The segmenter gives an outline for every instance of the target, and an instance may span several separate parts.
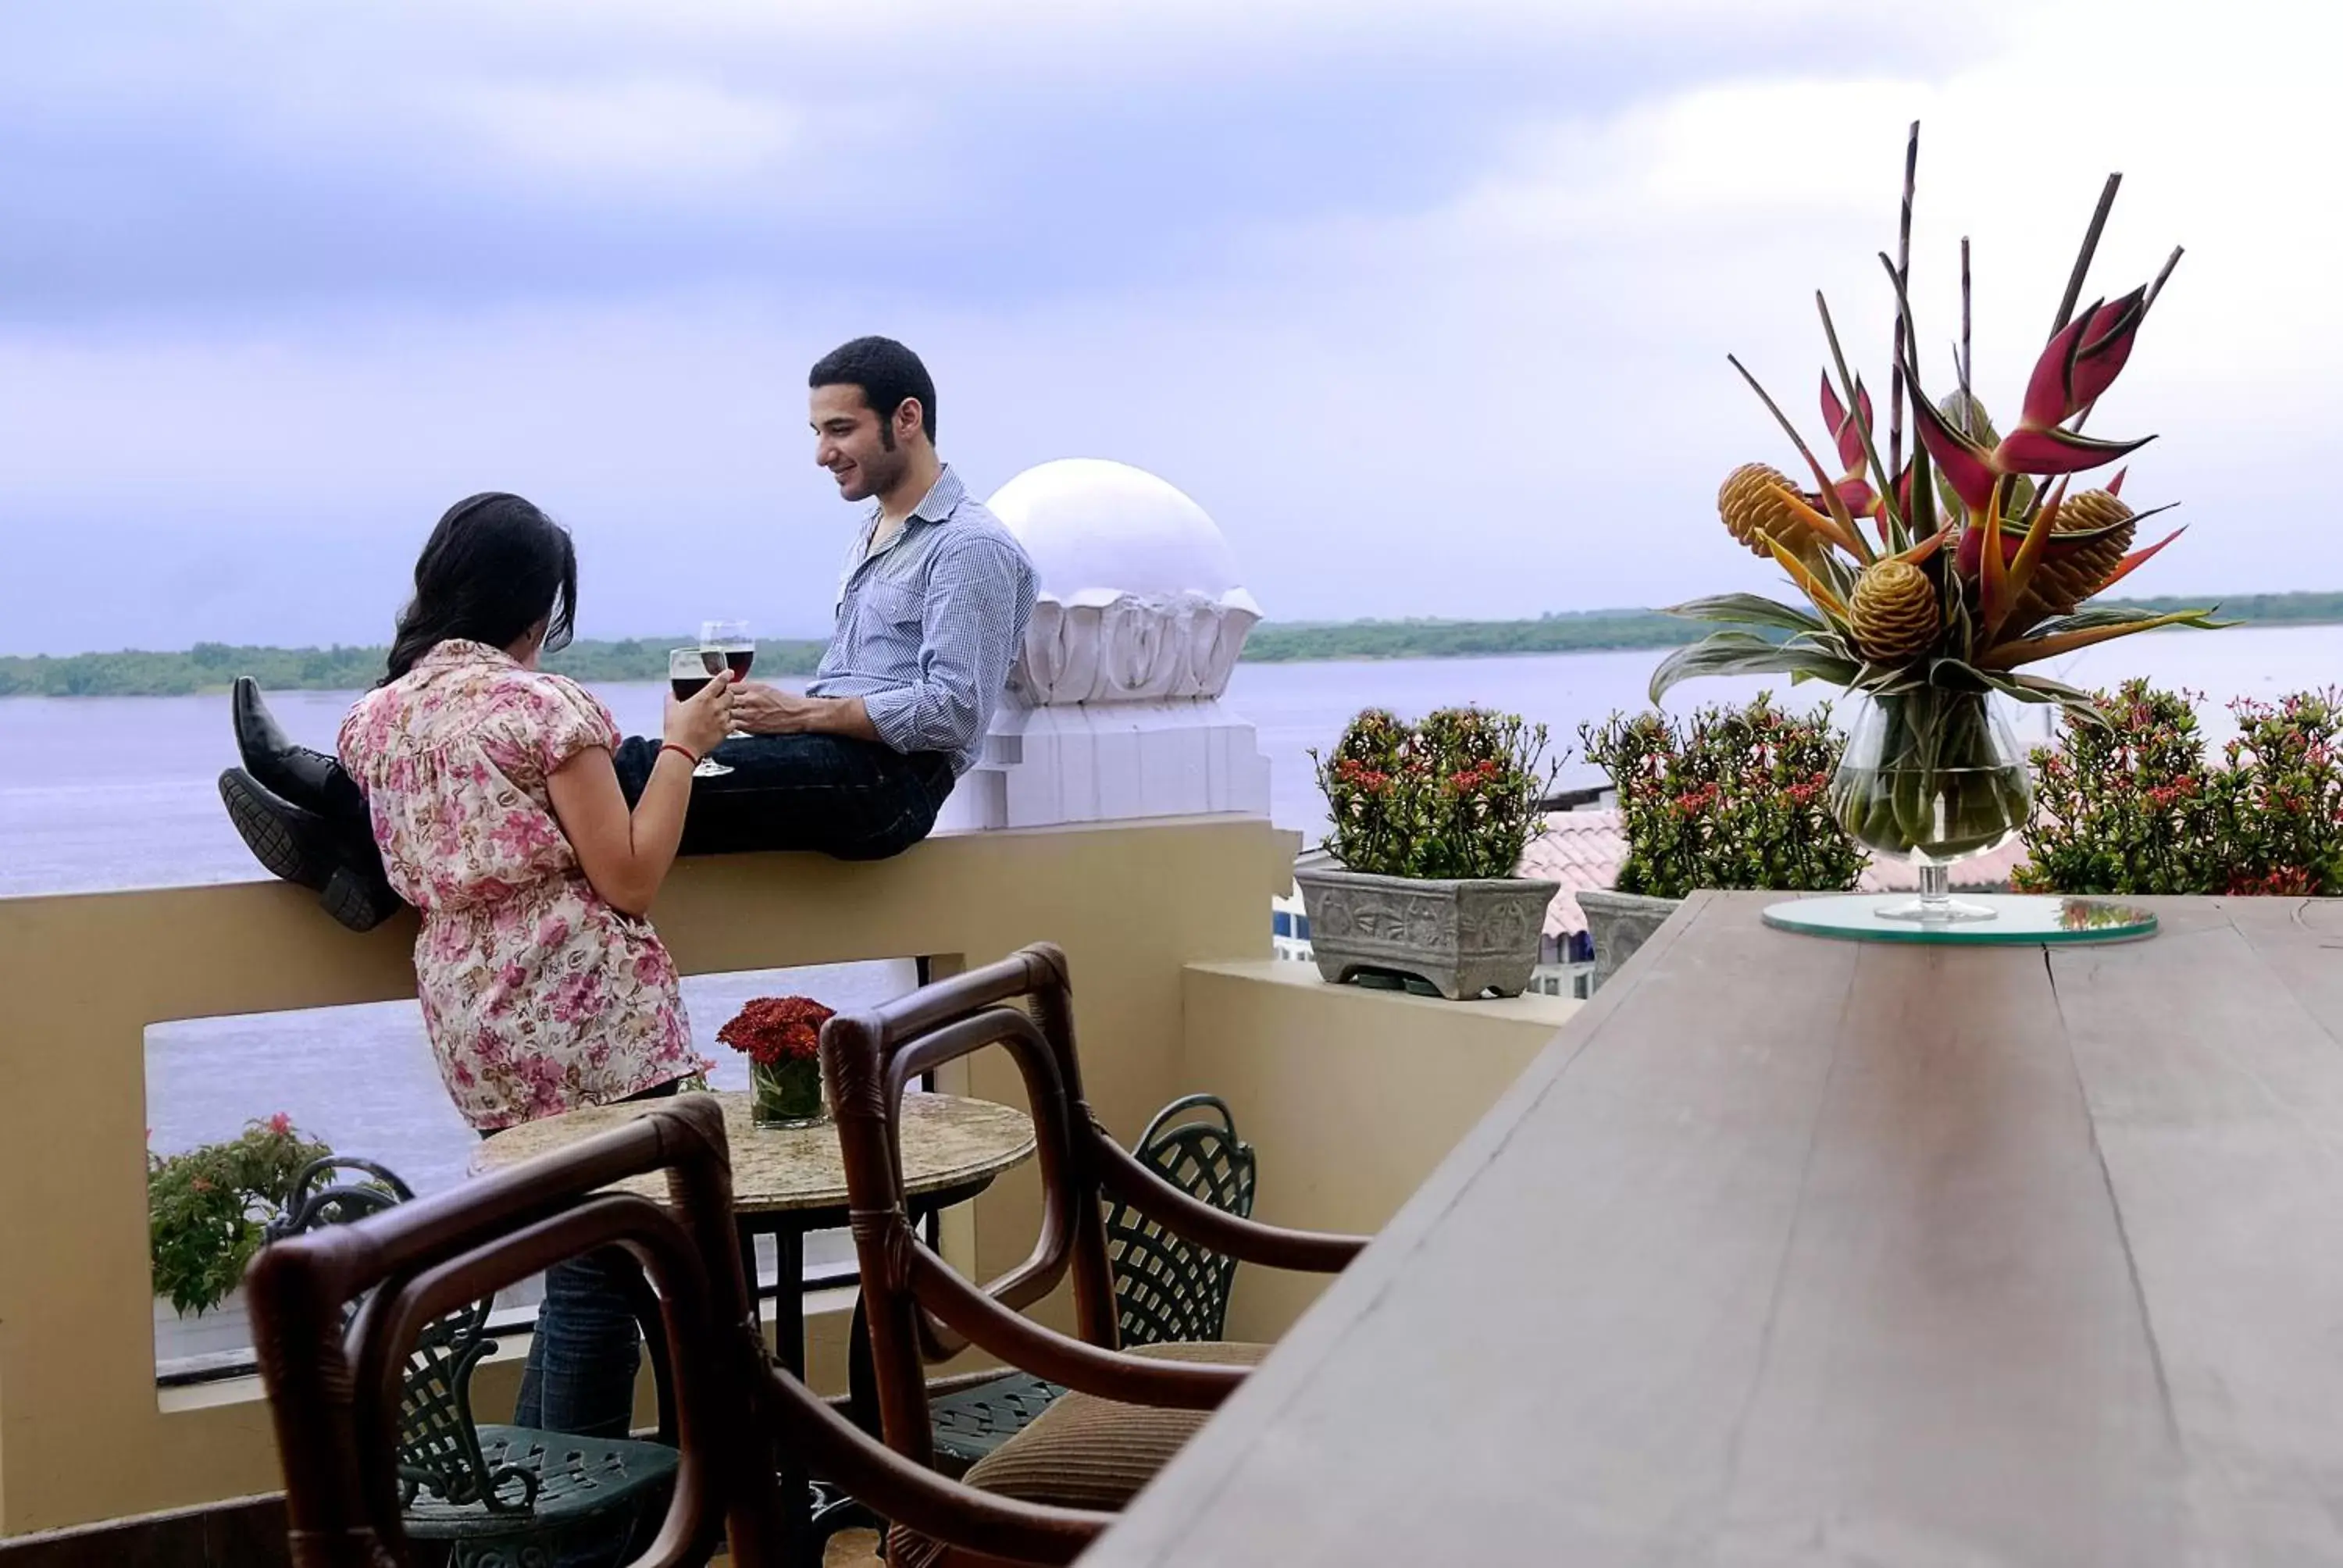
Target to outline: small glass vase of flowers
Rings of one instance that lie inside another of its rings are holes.
[[[757,1127],[812,1127],[828,1121],[818,1055],[820,1029],[835,1010],[804,996],[754,999],[718,1031],[719,1041],[749,1056],[752,1096],[751,1119]]]

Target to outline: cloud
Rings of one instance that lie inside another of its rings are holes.
[[[2256,0],[2226,6],[2218,26],[2113,5],[874,5],[478,3],[85,15],[46,7],[1,25],[0,135],[41,155],[1,161],[0,342],[0,527],[23,569],[0,583],[0,648],[83,647],[98,599],[126,641],[378,638],[421,533],[449,498],[492,484],[531,493],[579,531],[588,634],[654,633],[735,610],[778,635],[820,626],[844,515],[806,458],[800,367],[842,337],[878,328],[914,342],[938,373],[946,452],[983,491],[1031,463],[1078,453],[1140,461],[1190,489],[1224,524],[1272,615],[1511,614],[1653,601],[1766,578],[1713,523],[1715,480],[1740,460],[1791,455],[1722,359],[1735,349],[1806,419],[1823,350],[1810,300],[1825,288],[1856,360],[1884,383],[1889,299],[1873,252],[1892,244],[1904,124],[1926,121],[1914,282],[1929,375],[1942,376],[1959,314],[1953,257],[1964,232],[1976,241],[1977,365],[1989,397],[2016,396],[2104,171],[2127,171],[2094,287],[2127,286],[2183,240],[2191,251],[2098,427],[2167,433],[2136,465],[2137,486],[2184,500],[2197,533],[2141,576],[2145,590],[2321,586],[2343,578],[2343,547],[2293,526],[2338,399],[2325,369],[2343,337],[2321,271],[2343,216],[2318,199],[2323,21]]]

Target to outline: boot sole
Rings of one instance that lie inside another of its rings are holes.
[[[368,931],[402,908],[401,901],[385,881],[350,865],[337,846],[335,831],[324,819],[270,793],[242,769],[231,769],[222,774],[218,786],[231,820],[246,845],[266,868],[285,880],[318,891],[321,906],[337,921],[354,931]]]
[[[322,892],[337,869],[326,849],[327,828],[322,819],[270,793],[242,769],[229,769],[220,776],[218,788],[231,822],[248,849],[266,869],[283,879]]]

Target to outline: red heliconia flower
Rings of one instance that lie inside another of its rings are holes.
[[[1996,480],[2012,475],[2053,476],[2084,471],[2115,460],[2144,446],[2153,437],[2127,441],[2102,441],[2062,427],[2105,392],[2126,364],[2146,309],[2144,287],[2112,302],[2094,304],[2054,336],[2039,357],[2028,385],[2019,423],[1990,451],[1950,426],[1918,389],[1917,373],[1907,360],[1905,374],[1915,388],[1914,416],[1919,437],[1970,513],[1981,513],[1990,505]]]
[[[1832,485],[1852,516],[1874,516],[1880,509],[1880,498],[1868,481],[1865,436],[1872,427],[1873,406],[1867,391],[1858,379],[1856,386],[1857,415],[1852,417],[1833,386],[1827,370],[1821,375],[1821,409],[1845,470]]]

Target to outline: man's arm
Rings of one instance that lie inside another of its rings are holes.
[[[751,734],[832,733],[877,741],[900,752],[957,752],[973,744],[1005,686],[1031,593],[1031,568],[1021,554],[998,538],[981,536],[948,542],[932,565],[922,606],[922,641],[919,676],[906,685],[863,696],[838,698],[801,697],[749,683],[735,692],[734,719]]]
[[[863,697],[828,698],[796,695],[768,686],[753,683],[741,685],[735,692],[734,721],[742,730],[753,734],[829,733],[891,745],[871,723]]]

